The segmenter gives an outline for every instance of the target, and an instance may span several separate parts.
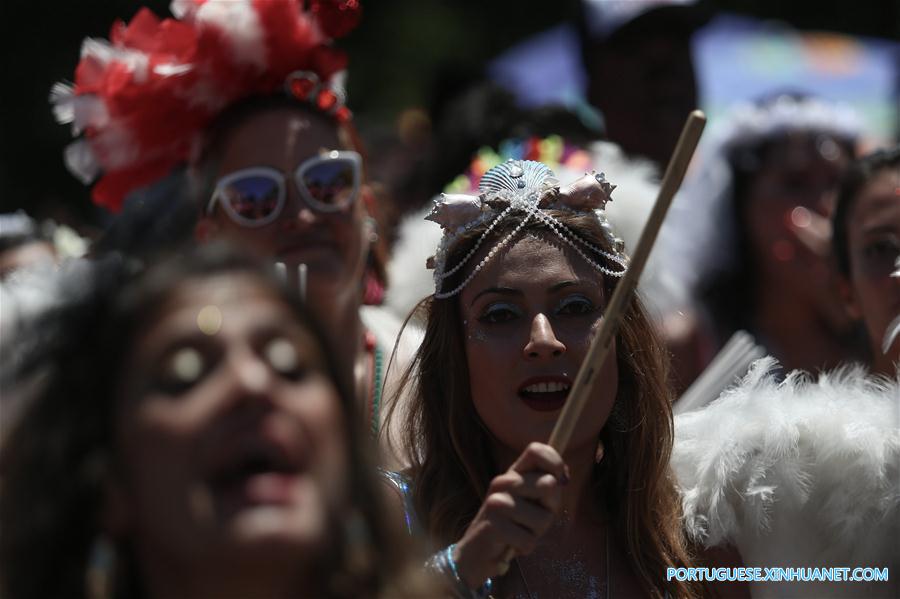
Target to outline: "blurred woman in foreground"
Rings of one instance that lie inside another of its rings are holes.
[[[256,263],[215,245],[140,272],[111,256],[97,265],[84,295],[57,315],[62,325],[30,363],[44,369],[42,384],[2,446],[0,577],[4,597],[297,597],[369,597],[407,595],[415,585],[404,581],[405,546],[392,538],[390,522],[383,516],[366,457],[368,450],[356,412],[353,394],[318,328],[291,290]]]

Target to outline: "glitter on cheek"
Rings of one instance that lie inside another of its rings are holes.
[[[463,324],[466,329],[468,329],[468,333],[466,336],[467,340],[472,341],[476,341],[483,342],[487,340],[487,336],[483,328],[479,325],[477,321],[470,327],[468,325],[469,321],[464,319]]]

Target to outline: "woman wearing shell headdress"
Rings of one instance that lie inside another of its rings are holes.
[[[601,173],[591,173],[562,186],[545,164],[513,159],[488,171],[481,180],[478,195],[442,194],[429,218],[442,225],[443,239],[430,265],[434,268],[434,294],[420,305],[426,324],[423,344],[404,380],[413,390],[404,436],[413,464],[406,472],[391,475],[411,530],[422,530],[436,551],[431,564],[445,575],[458,596],[586,596],[699,596],[703,585],[665,579],[666,568],[693,565],[711,559],[737,560],[726,548],[700,556],[683,533],[679,497],[669,467],[672,438],[671,398],[666,383],[666,358],[638,298],[631,300],[613,351],[598,377],[599,383],[568,449],[561,455],[545,444],[618,279],[627,269],[628,260],[604,213],[614,187]],[[741,585],[730,587],[739,596]]]

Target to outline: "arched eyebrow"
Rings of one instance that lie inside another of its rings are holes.
[[[554,293],[562,289],[580,284],[583,281],[573,280],[569,280],[567,281],[563,281],[552,286],[547,290],[551,293]]]
[[[510,296],[511,295],[520,296],[524,294],[521,290],[507,287],[490,287],[481,291],[475,295],[470,303],[470,307],[482,296],[489,293],[493,293]]]
[[[548,292],[554,293],[566,288],[576,286],[582,286],[596,288],[602,293],[604,290],[603,284],[599,281],[587,278],[589,279],[576,279],[564,281],[555,284],[548,289]]]
[[[506,287],[491,287],[483,290],[476,294],[470,303],[470,307],[483,295],[490,293],[494,293],[509,296],[523,296],[523,290]],[[555,293],[568,287],[582,285],[586,285],[600,288],[602,291],[602,286],[595,281],[587,279],[579,279],[577,280],[570,280],[562,281],[551,286],[548,290],[549,293]]]

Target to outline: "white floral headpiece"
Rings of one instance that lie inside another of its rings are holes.
[[[787,132],[810,131],[821,134],[826,134],[842,139],[853,140],[859,137],[862,129],[861,121],[855,111],[846,104],[830,102],[812,96],[806,97],[796,97],[784,94],[764,103],[742,103],[732,109],[728,120],[716,130],[715,141],[726,151],[742,147],[748,147],[779,134]]]
[[[536,220],[544,223],[593,267],[605,275],[619,277],[624,275],[628,262],[624,252],[624,242],[614,235],[611,225],[607,221],[604,209],[615,187],[606,180],[603,173],[592,172],[561,188],[552,170],[541,162],[511,159],[492,168],[483,175],[479,187],[480,195],[458,194],[442,194],[434,200],[435,206],[426,219],[438,223],[445,231],[434,257],[428,259],[428,268],[434,268],[435,298],[442,299],[458,294],[485,265],[492,258],[519,233],[529,221]],[[513,231],[496,243],[466,278],[455,289],[442,291],[443,281],[460,270],[478,250],[485,239],[506,216],[520,217],[521,221]],[[590,213],[596,217],[614,253],[606,251],[585,240],[546,211],[561,210],[577,213]],[[486,222],[491,222],[470,250],[459,263],[447,269],[446,261],[452,247],[463,235]],[[584,250],[588,250],[612,263],[613,269],[590,257]]]

